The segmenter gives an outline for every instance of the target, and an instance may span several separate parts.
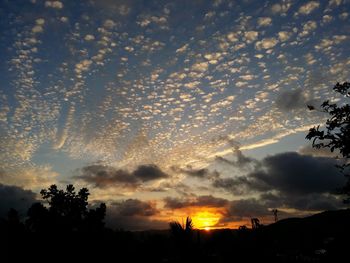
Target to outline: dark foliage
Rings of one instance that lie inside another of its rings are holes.
[[[342,157],[345,159],[344,164],[339,166],[340,169],[348,179],[346,185],[341,189],[340,193],[349,196],[344,202],[350,202],[350,176],[345,169],[350,166],[349,165],[348,161],[350,157],[350,105],[348,104],[338,105],[334,103],[331,103],[327,100],[322,103],[321,107],[323,112],[327,113],[330,116],[325,125],[325,130],[321,130],[319,126],[311,128],[305,139],[312,140],[313,147],[318,148],[329,148],[331,152],[338,150]],[[338,83],[334,86],[333,90],[347,98],[350,98],[350,82],[345,82],[342,84]],[[314,110],[314,106],[308,106],[309,110]]]
[[[28,211],[28,218],[26,222],[28,229],[35,232],[50,231],[62,232],[81,231],[98,231],[103,229],[104,225],[103,221],[106,213],[106,207],[104,203],[101,203],[100,206],[95,209],[87,209],[89,192],[87,188],[81,188],[77,194],[73,185],[68,185],[65,190],[59,190],[56,185],[52,185],[48,189],[44,189],[40,192],[43,199],[48,201],[49,208],[44,207],[41,203],[36,203],[31,206]]]
[[[175,241],[177,246],[183,247],[185,248],[191,242],[193,230],[194,226],[191,218],[187,216],[185,224],[180,224],[178,221],[174,221],[169,223],[171,234]]]
[[[227,229],[207,231],[195,230],[191,218],[187,218],[185,223],[181,224],[177,221],[171,222],[169,230],[158,231],[129,232],[121,230],[111,230],[104,227],[103,222],[106,207],[102,204],[97,209],[88,209],[88,191],[84,189],[75,194],[74,187],[70,186],[64,191],[52,185],[49,189],[42,191],[43,198],[48,201],[48,208],[40,203],[33,204],[28,211],[28,218],[23,225],[16,210],[11,209],[5,219],[0,219],[0,244],[1,262],[34,261],[44,261],[52,260],[66,262],[81,262],[95,260],[102,262],[112,260],[116,262],[246,262],[260,261],[277,262],[339,262],[348,256],[347,240],[350,233],[350,210],[343,210],[326,212],[306,218],[280,220],[275,224],[259,227],[253,230],[243,227],[238,230]]]

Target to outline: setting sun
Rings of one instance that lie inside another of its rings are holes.
[[[204,212],[199,212],[193,215],[192,219],[194,224],[195,228],[200,229],[209,230],[214,227],[219,222],[220,216],[218,213],[206,211],[202,211]]]

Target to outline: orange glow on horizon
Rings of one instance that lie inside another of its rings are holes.
[[[167,222],[177,221],[182,225],[186,222],[186,217],[191,217],[193,224],[194,229],[209,231],[217,229],[221,229],[225,228],[232,229],[237,229],[243,225],[250,227],[250,218],[244,218],[240,221],[230,222],[220,222],[221,219],[225,217],[226,212],[226,208],[202,207],[185,207],[187,208],[178,209],[174,210],[169,213],[166,213],[152,217],[152,219]]]
[[[193,214],[192,218],[193,222],[195,228],[199,229],[210,230],[211,228],[215,228],[221,217],[221,214],[217,213],[219,212],[209,211],[201,211],[194,214]]]

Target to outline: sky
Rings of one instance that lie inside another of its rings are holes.
[[[221,228],[248,225],[251,217],[259,217],[264,224],[273,221],[272,209],[278,208],[280,217],[299,216],[342,207],[341,199],[333,193],[345,180],[334,166],[337,162],[331,152],[313,149],[305,137],[309,128],[324,123],[327,116],[318,111],[307,111],[307,105],[319,106],[326,98],[338,103],[343,100],[331,91],[336,82],[349,81],[350,56],[350,0],[291,1],[215,0],[171,1],[111,0],[52,1],[38,0],[1,0],[0,5],[0,148],[0,214],[11,206],[18,206],[21,211],[33,201],[40,198],[38,191],[54,183],[62,187],[71,183],[77,187],[89,187],[91,203],[106,202],[108,211],[106,220],[109,226],[134,230],[167,228],[169,222],[191,216],[197,228]]]

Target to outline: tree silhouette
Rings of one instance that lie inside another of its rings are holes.
[[[28,210],[27,214],[28,218],[26,221],[26,225],[29,230],[35,232],[44,232],[48,230],[49,228],[49,211],[40,203],[34,203]]]
[[[8,211],[6,223],[7,223],[7,230],[13,235],[15,235],[23,232],[24,230],[24,225],[21,223],[19,215],[17,210],[16,210],[12,208]]]
[[[28,211],[28,218],[26,222],[27,226],[31,231],[38,232],[53,230],[58,231],[97,231],[103,229],[104,225],[103,221],[106,213],[106,207],[104,203],[101,203],[100,206],[95,209],[88,209],[88,200],[89,192],[87,188],[81,188],[77,194],[73,185],[67,185],[66,190],[59,190],[56,185],[52,185],[47,189],[43,189],[40,193],[43,199],[48,201],[49,207],[48,209],[40,203],[36,203],[31,206]]]
[[[169,223],[170,229],[172,235],[175,240],[175,242],[179,245],[185,246],[189,244],[191,240],[194,226],[191,218],[187,216],[185,224],[181,224],[177,221],[174,221]]]
[[[329,148],[332,153],[335,150],[339,150],[339,152],[345,160],[343,165],[338,166],[340,169],[348,179],[346,185],[342,188],[341,193],[348,196],[345,202],[350,202],[350,175],[345,172],[345,170],[350,164],[348,161],[350,157],[350,105],[348,104],[337,105],[336,103],[330,103],[328,99],[321,104],[322,111],[330,115],[330,118],[326,120],[325,130],[321,130],[319,126],[311,128],[305,139],[312,140],[313,147],[318,148]],[[345,82],[342,84],[338,83],[334,86],[333,90],[346,98],[350,98],[350,82]],[[315,110],[314,106],[308,106],[309,110]]]
[[[257,218],[251,218],[252,229],[255,230],[253,229],[257,229],[263,226],[260,224],[260,220]]]

